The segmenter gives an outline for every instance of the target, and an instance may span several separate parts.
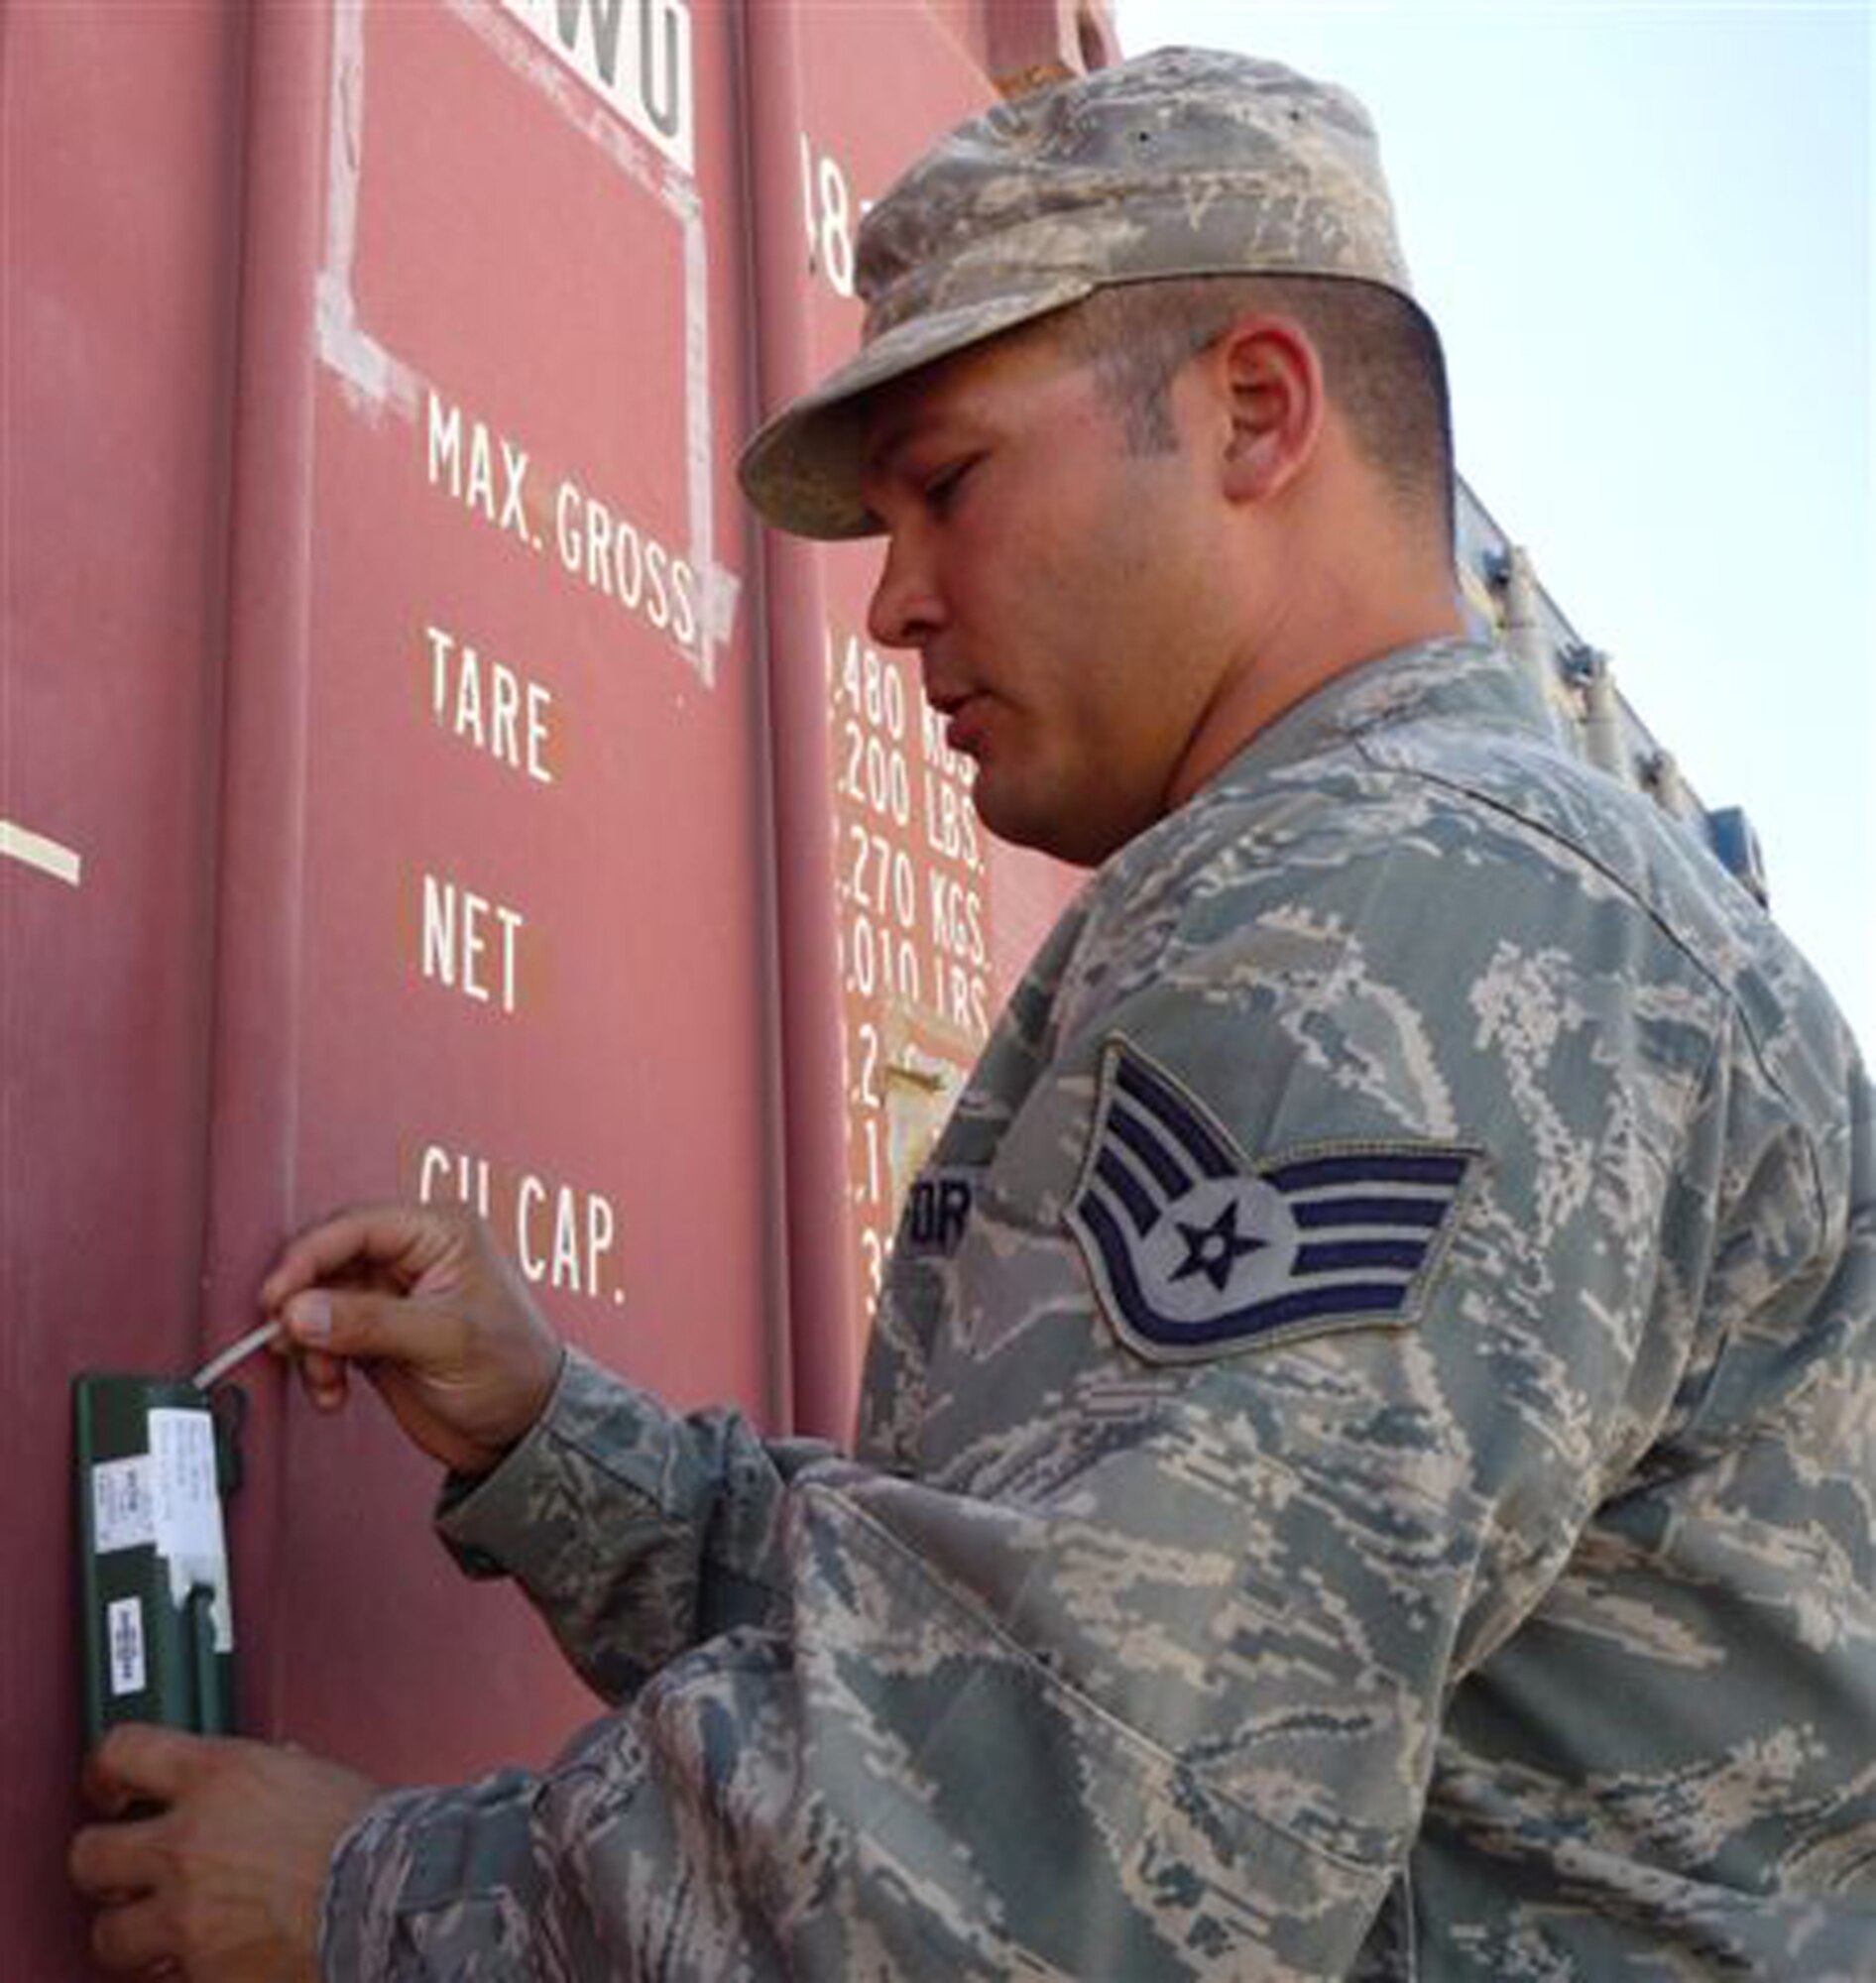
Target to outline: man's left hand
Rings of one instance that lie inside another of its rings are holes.
[[[168,1960],[193,1983],[247,1983],[247,1979],[315,1979],[321,1907],[331,1854],[343,1832],[381,1793],[366,1778],[297,1750],[242,1740],[198,1737],[151,1725],[124,1725],[109,1732],[86,1763],[85,1790],[93,1807],[112,1817],[139,1806],[155,1807],[154,1813],[83,1827],[73,1837],[67,1863],[74,1885],[101,1906],[91,1935],[96,1958],[109,1971],[134,1971]]]

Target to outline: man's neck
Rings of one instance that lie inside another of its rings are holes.
[[[1394,650],[1436,640],[1463,638],[1467,631],[1452,569],[1415,572],[1412,583],[1374,586],[1372,568],[1319,572],[1313,585],[1304,578],[1286,592],[1281,610],[1247,643],[1240,663],[1227,674],[1168,789],[1168,810],[1183,803],[1264,729],[1332,680]]]

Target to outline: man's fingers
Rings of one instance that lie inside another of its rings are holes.
[[[136,1794],[114,1778],[100,1776],[95,1754],[83,1759],[80,1772],[80,1784],[85,1803],[94,1810],[107,1817],[116,1817],[135,1801]]]
[[[294,1365],[309,1403],[322,1412],[337,1411],[346,1401],[349,1389],[345,1360],[320,1351],[308,1349],[284,1326],[268,1345],[269,1354]]]
[[[448,1241],[449,1229],[442,1215],[429,1208],[382,1204],[342,1213],[300,1233],[289,1243],[260,1289],[262,1311],[274,1314],[295,1295],[353,1266],[384,1270],[407,1283],[412,1282]]]
[[[176,1937],[168,1910],[157,1901],[142,1899],[104,1909],[94,1920],[91,1936],[93,1952],[101,1967],[117,1973],[142,1971],[175,1951]]]
[[[338,1366],[341,1360],[383,1359],[400,1364],[422,1366],[445,1352],[458,1327],[446,1313],[396,1297],[359,1291],[318,1288],[293,1296],[281,1313],[289,1336],[319,1365],[317,1377],[309,1368],[306,1382],[316,1402],[344,1396]]]
[[[110,1729],[86,1760],[83,1772],[84,1793],[95,1808],[114,1815],[139,1801],[171,1804],[187,1788],[216,1744],[214,1738],[196,1736],[151,1724],[126,1723]]]
[[[293,1236],[262,1284],[259,1300],[264,1313],[275,1314],[294,1294],[343,1269],[366,1252],[368,1236],[374,1229],[374,1208],[338,1215]]]
[[[90,1824],[74,1833],[67,1855],[67,1871],[72,1884],[90,1899],[108,1902],[115,1897],[130,1898],[145,1890],[151,1882],[149,1846],[141,1835],[147,1828],[142,1823]]]
[[[307,1350],[300,1359],[300,1376],[306,1395],[315,1408],[323,1412],[335,1411],[344,1405],[349,1390],[344,1359],[318,1351]]]

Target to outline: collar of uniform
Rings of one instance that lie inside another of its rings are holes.
[[[1331,679],[1264,729],[1219,771],[1206,790],[1213,793],[1238,788],[1324,753],[1346,737],[1406,720],[1452,717],[1548,736],[1550,724],[1538,685],[1495,644],[1445,638],[1396,649]]]

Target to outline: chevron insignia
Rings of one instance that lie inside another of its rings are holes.
[[[1066,1215],[1108,1316],[1127,1344],[1152,1361],[1202,1360],[1265,1341],[1359,1326],[1407,1326],[1417,1315],[1479,1153],[1474,1148],[1423,1142],[1364,1142],[1296,1148],[1253,1166],[1194,1097],[1132,1045],[1117,1039],[1107,1045],[1093,1134],[1079,1187]]]

